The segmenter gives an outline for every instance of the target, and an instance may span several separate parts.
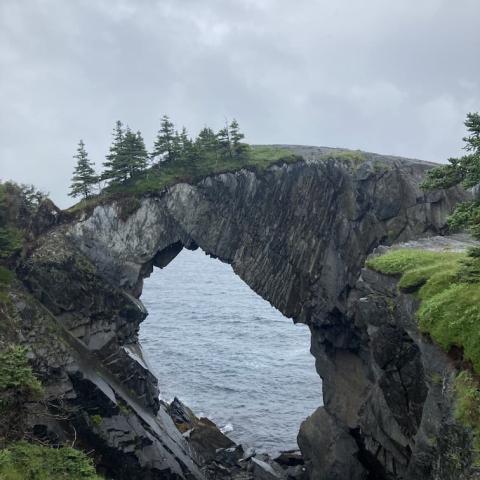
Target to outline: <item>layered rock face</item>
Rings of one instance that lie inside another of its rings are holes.
[[[360,166],[328,158],[328,150],[291,147],[306,160],[258,172],[245,170],[211,176],[194,185],[178,184],[148,197],[110,201],[52,230],[40,239],[22,268],[22,278],[37,301],[52,315],[68,340],[69,367],[62,366],[62,389],[69,392],[70,402],[81,410],[74,423],[83,440],[103,452],[102,465],[116,478],[201,478],[197,458],[158,401],[157,382],[143,360],[136,334],[146,313],[139,299],[143,280],[154,267],[164,267],[184,248],[199,248],[232,266],[236,274],[286,316],[310,326],[317,369],[323,379],[325,404],[303,424],[298,440],[308,464],[310,479],[450,478],[440,466],[446,447],[430,438],[445,433],[440,427],[451,412],[451,395],[444,398],[427,375],[447,365],[448,358],[414,332],[414,300],[395,297],[393,281],[359,275],[367,255],[377,247],[443,232],[447,215],[466,194],[456,189],[425,195],[418,186],[429,163],[369,154]],[[468,446],[468,434],[452,422],[451,436]],[[115,458],[125,454],[125,465],[115,465]]]
[[[299,444],[309,463],[311,478],[345,479],[472,479],[480,478],[480,470],[475,465],[471,435],[455,419],[455,379],[462,366],[461,355],[453,359],[419,331],[415,315],[420,302],[414,295],[401,293],[397,287],[398,279],[364,268],[355,286],[348,296],[345,332],[349,331],[348,340],[340,348],[333,348],[323,341],[317,329],[312,330],[312,352],[316,358],[317,368],[324,380],[325,408],[320,408],[302,424],[298,438]],[[393,248],[411,248],[438,251],[462,252],[476,243],[465,235],[447,237],[432,237],[375,249],[374,255],[381,255]]]

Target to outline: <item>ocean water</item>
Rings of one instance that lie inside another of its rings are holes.
[[[168,401],[177,396],[199,415],[209,417],[235,441],[263,452],[275,453],[281,450],[296,448],[296,437],[300,423],[321,404],[321,381],[314,369],[314,359],[309,352],[310,336],[308,328],[303,325],[295,325],[249,288],[233,271],[231,267],[207,256],[201,250],[193,251],[183,250],[165,269],[158,269],[145,281],[142,300],[150,313],[140,329],[140,339],[153,372],[157,375],[162,398]]]

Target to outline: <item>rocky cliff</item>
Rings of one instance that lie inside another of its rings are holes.
[[[415,299],[396,295],[394,281],[366,271],[358,279],[366,257],[377,247],[444,232],[447,213],[466,194],[456,189],[426,195],[418,186],[430,163],[369,154],[360,162],[343,161],[323,148],[289,147],[305,159],[293,164],[280,164],[263,171],[243,170],[208,177],[195,184],[180,183],[152,195],[109,200],[71,218],[58,219],[52,214],[51,227],[37,237],[18,270],[20,281],[11,295],[22,341],[30,345],[33,360],[46,385],[51,402],[70,414],[62,421],[37,420],[36,431],[63,439],[74,435],[79,443],[96,449],[100,468],[116,479],[153,478],[203,478],[202,460],[174,424],[165,406],[158,401],[158,384],[144,360],[137,336],[140,324],[147,314],[140,300],[142,281],[155,267],[163,268],[184,248],[198,248],[227,263],[255,291],[293,321],[308,324],[312,334],[312,350],[323,384],[324,405],[303,424],[298,438],[312,479],[384,479],[459,478],[470,469],[469,434],[451,418],[452,398],[432,380],[432,373],[441,373],[447,391],[451,372],[446,356],[414,330]],[[447,460],[463,447],[467,449],[459,462]]]

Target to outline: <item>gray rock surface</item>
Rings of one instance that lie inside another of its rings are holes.
[[[414,299],[396,295],[394,281],[365,271],[358,280],[366,256],[378,247],[444,232],[447,213],[467,195],[458,188],[426,195],[418,186],[430,163],[368,154],[359,165],[328,157],[333,150],[310,147],[288,147],[305,156],[306,162],[275,166],[263,171],[242,170],[208,177],[194,185],[183,183],[139,199],[126,216],[121,199],[104,203],[42,235],[21,267],[20,276],[33,299],[62,333],[69,362],[57,362],[61,379],[51,389],[64,389],[78,412],[73,423],[83,441],[102,452],[99,464],[115,478],[202,478],[199,460],[158,399],[158,385],[143,358],[136,334],[146,312],[139,299],[143,280],[155,266],[162,268],[183,248],[200,248],[210,255],[228,263],[251,288],[287,316],[310,327],[316,367],[324,382],[324,405],[303,424],[298,438],[311,479],[454,478],[445,476],[427,476],[440,468],[442,449],[430,443],[431,437],[450,429],[469,446],[468,435],[451,421],[451,396],[444,401],[428,378],[437,368],[449,386],[452,376],[446,356],[419,336],[413,323]],[[387,300],[392,298],[398,305],[399,316],[390,317]],[[36,357],[49,366],[54,357],[37,352]]]

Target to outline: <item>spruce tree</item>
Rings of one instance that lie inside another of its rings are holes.
[[[239,125],[237,121],[234,118],[229,127],[229,133],[231,141],[231,147],[233,151],[234,156],[238,159],[242,157],[246,153],[247,149],[247,145],[241,141],[246,137],[240,132]]]
[[[216,136],[219,150],[221,155],[223,158],[227,157],[232,158],[232,151],[231,146],[230,135],[228,125],[226,125],[223,129],[219,130]]]
[[[198,147],[200,151],[204,151],[209,152],[216,151],[218,144],[217,137],[212,129],[205,126],[200,132],[195,142]]]
[[[77,152],[73,157],[77,160],[77,162],[72,179],[69,196],[74,197],[82,196],[86,199],[92,195],[94,188],[98,181],[98,178],[93,167],[93,163],[89,160],[83,140],[80,140],[78,145]]]
[[[135,162],[135,171],[142,171],[146,169],[148,165],[149,154],[146,149],[145,143],[140,131],[137,131],[136,133],[135,156],[134,154]]]
[[[128,127],[127,127],[121,146],[118,157],[119,161],[117,162],[119,167],[125,174],[125,178],[127,175],[131,178],[136,174],[144,170],[147,166],[148,156],[143,139],[140,132],[135,133]]]
[[[101,180],[107,180],[111,184],[119,183],[125,180],[128,170],[126,167],[126,163],[124,153],[124,143],[125,131],[121,121],[117,121],[113,133],[113,140],[106,158],[106,160],[103,164],[105,169],[101,176]]]
[[[186,127],[182,127],[182,128],[181,132],[179,136],[179,140],[180,148],[182,152],[188,149],[191,143],[191,139],[189,138],[188,133],[186,129]]]
[[[152,154],[152,158],[159,157],[164,157],[166,161],[174,161],[178,155],[178,135],[175,131],[173,122],[171,122],[168,116],[164,115],[161,121],[160,129],[157,134],[154,144],[154,148]]]
[[[181,160],[183,164],[190,173],[194,173],[196,169],[196,165],[198,157],[198,147],[188,135],[187,131],[185,127],[183,127],[179,137],[181,156]]]
[[[480,239],[480,113],[468,113],[465,123],[469,135],[463,138],[465,144],[464,148],[467,154],[459,158],[452,158],[448,159],[449,163],[432,169],[427,172],[426,178],[421,187],[427,190],[432,190],[448,188],[460,184],[467,188],[474,188],[476,199],[459,204],[449,219],[449,225],[454,229],[467,228],[475,237]]]

